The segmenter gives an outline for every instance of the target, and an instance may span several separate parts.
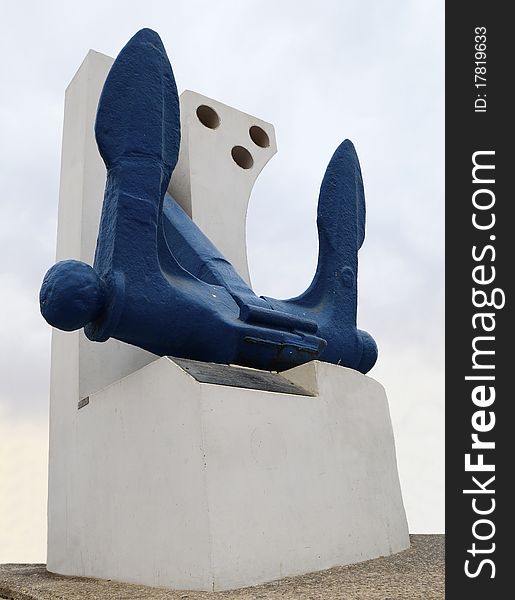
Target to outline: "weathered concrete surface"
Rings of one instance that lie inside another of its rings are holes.
[[[392,556],[377,559],[345,567],[339,567],[315,573],[289,578],[259,586],[225,592],[208,592],[174,591],[93,579],[58,576],[47,572],[44,565],[0,565],[0,597],[12,600],[73,600],[78,599],[91,600],[99,598],[106,600],[138,599],[145,600],[235,600],[309,600],[444,600],[444,535],[411,535],[411,549]]]

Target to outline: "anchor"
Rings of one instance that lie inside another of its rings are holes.
[[[126,44],[113,64],[100,97],[95,126],[96,142],[107,169],[107,180],[93,267],[76,259],[57,262],[45,275],[40,292],[40,310],[47,323],[66,332],[83,328],[88,339],[102,343],[111,337],[160,355],[279,371],[316,359],[368,372],[377,360],[377,346],[370,335],[356,327],[358,251],[365,236],[365,199],[360,165],[353,144],[347,139],[338,147],[330,161],[321,185],[317,218],[319,253],[316,272],[309,288],[297,298],[282,300],[257,296],[230,263],[166,191],[178,159],[180,140],[179,100],[173,72],[160,37],[150,29],[142,29]]]

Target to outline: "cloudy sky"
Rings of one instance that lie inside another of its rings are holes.
[[[353,141],[360,157],[367,200],[367,238],[360,254],[359,324],[376,338],[380,351],[378,364],[370,374],[386,386],[395,432],[400,475],[411,532],[443,532],[443,223],[443,78],[443,0],[258,0],[241,1],[159,0],[20,1],[2,0],[0,27],[0,292],[0,562],[46,561],[46,489],[50,328],[40,317],[37,298],[42,276],[54,260],[64,90],[90,47],[113,57],[136,31],[147,26],[160,32],[174,69],[179,90],[192,89],[275,124],[278,152],[262,173],[253,191],[248,216],[248,247],[251,276],[257,293],[286,298],[304,290],[312,279],[318,253],[315,220],[318,189],[327,163],[336,146],[346,137]]]

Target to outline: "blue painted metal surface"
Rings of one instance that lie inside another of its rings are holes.
[[[47,272],[40,293],[41,313],[52,326],[69,331],[83,327],[89,339],[101,342],[112,337],[157,354],[214,362],[240,364],[268,370],[283,370],[316,358],[366,372],[374,365],[378,352],[371,335],[356,328],[357,292],[357,252],[364,240],[365,204],[360,166],[352,142],[344,141],[332,157],[321,186],[318,211],[319,259],[314,281],[303,295],[287,301],[256,296],[230,264],[166,192],[178,155],[180,140],[179,102],[173,72],[158,34],[146,28],[137,33],[120,52],[109,73],[100,99],[95,129],[98,146],[107,168],[107,182],[93,268],[79,261],[60,261]]]

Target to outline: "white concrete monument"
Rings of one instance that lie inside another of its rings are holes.
[[[178,589],[215,591],[253,585],[292,575],[348,564],[405,550],[410,544],[398,476],[393,435],[386,396],[380,384],[356,370],[316,360],[277,372],[162,356],[112,338],[103,343],[91,342],[82,331],[54,330],[52,342],[47,569],[60,574],[110,579]],[[246,256],[245,225],[247,205],[255,179],[276,150],[273,125],[187,90],[180,96],[182,141],[168,191],[248,284],[249,278]],[[91,50],[66,91],[57,248],[57,260],[76,259],[93,265],[107,173],[94,140],[94,124],[99,95],[114,60]],[[294,329],[306,322],[277,311]],[[342,270],[343,286],[350,279]]]

